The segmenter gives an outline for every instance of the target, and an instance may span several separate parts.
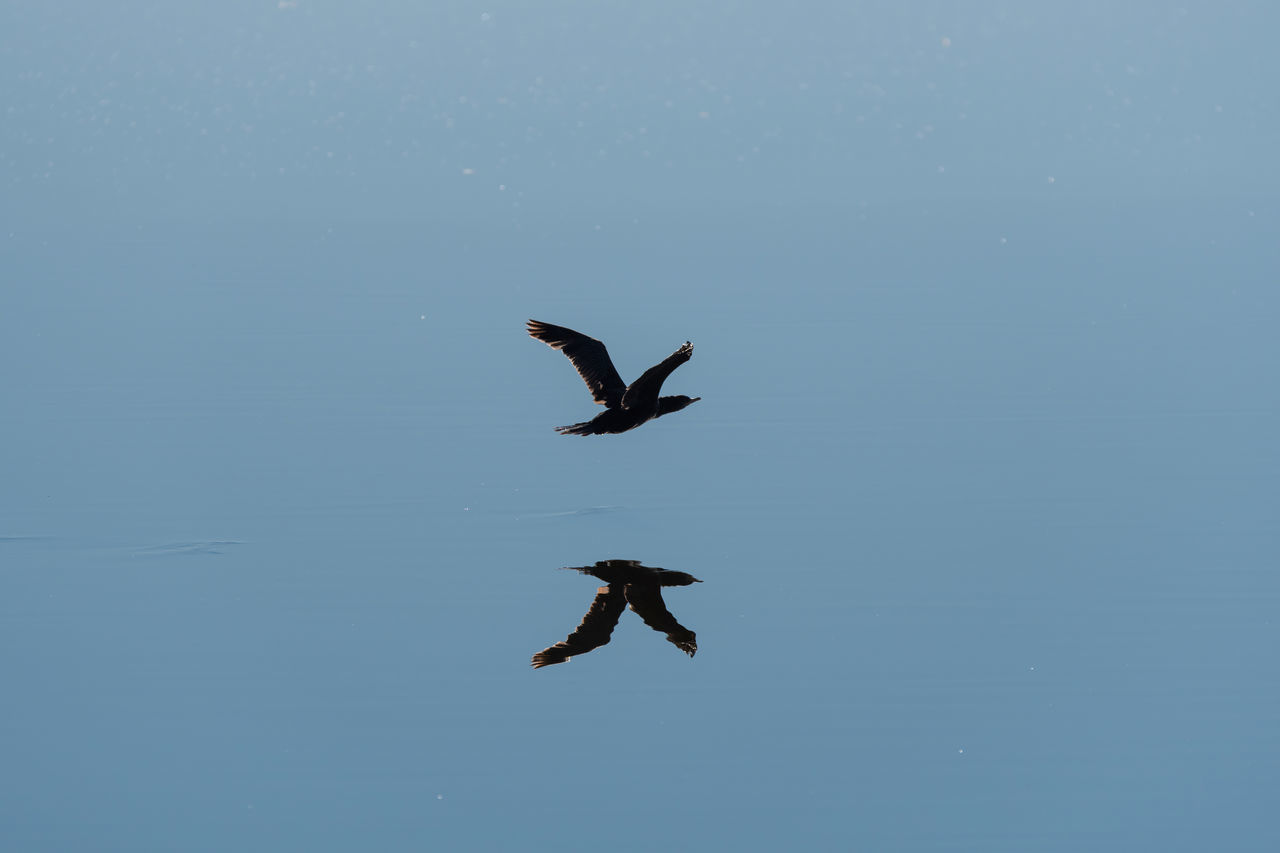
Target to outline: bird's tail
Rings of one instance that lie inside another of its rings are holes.
[[[595,432],[590,421],[571,425],[555,427],[555,431],[562,435],[578,435],[583,436],[595,434]]]
[[[571,424],[566,427],[557,427],[556,432],[562,435],[595,435],[595,425],[588,420],[584,420],[581,424]]]

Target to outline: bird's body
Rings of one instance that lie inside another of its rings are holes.
[[[569,435],[611,434],[628,431],[648,421],[684,408],[701,399],[684,396],[659,396],[662,384],[673,371],[691,358],[693,347],[688,341],[673,354],[645,372],[629,386],[620,378],[602,342],[567,328],[530,320],[527,328],[530,335],[556,349],[563,351],[587,385],[595,401],[607,409],[590,421],[555,428],[558,433]]]

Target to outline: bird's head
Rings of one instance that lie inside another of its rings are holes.
[[[700,400],[700,397],[691,397],[683,395],[677,395],[660,398],[660,414],[666,414],[684,409],[691,404]]]

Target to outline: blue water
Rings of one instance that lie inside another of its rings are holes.
[[[0,434],[0,844],[6,850],[698,849],[1273,850],[1280,841],[1270,809],[1280,792],[1277,667],[1280,301],[1269,12],[1135,4],[1120,12],[881,6],[766,12],[716,6],[464,7],[446,17],[407,4],[360,12],[304,3],[68,10],[19,2],[0,24],[6,119],[0,126],[0,356],[7,367]],[[625,435],[576,439],[551,430],[598,412],[566,358],[523,332],[532,317],[602,338],[628,381],[690,339],[696,350],[663,389],[703,401]],[[535,672],[529,658],[576,627],[599,582],[559,569],[609,558],[691,573],[704,583],[663,591],[669,610],[698,637],[692,660],[628,612],[604,648]]]

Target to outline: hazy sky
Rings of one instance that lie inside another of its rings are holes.
[[[529,215],[563,206],[724,205],[999,194],[1076,194],[1272,192],[1278,184],[1273,151],[1280,133],[1272,82],[1278,75],[1272,42],[1280,11],[1266,3],[1089,2],[1069,5],[985,2],[742,4],[738,3],[350,4],[306,2],[51,4],[14,0],[0,14],[0,94],[6,119],[0,127],[0,211],[11,217],[64,219],[69,209],[110,216],[207,218],[283,214],[356,218]]]

